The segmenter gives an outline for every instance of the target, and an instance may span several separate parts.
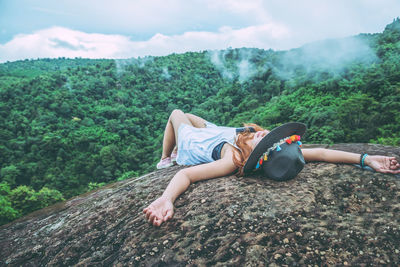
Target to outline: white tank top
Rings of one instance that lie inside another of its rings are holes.
[[[236,139],[236,128],[230,127],[220,127],[208,122],[206,122],[207,128],[196,128],[183,123],[179,128],[178,133],[178,150],[177,163],[180,165],[195,165],[215,161],[212,157],[212,152],[215,147],[222,142],[226,142],[236,147],[235,143]]]

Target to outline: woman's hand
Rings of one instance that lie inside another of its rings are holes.
[[[365,164],[369,166],[375,170],[375,171],[383,173],[389,173],[396,174],[400,173],[400,165],[396,158],[395,157],[391,157],[375,155],[368,155],[365,159]]]
[[[143,210],[143,212],[146,216],[146,218],[149,222],[155,226],[159,226],[164,222],[172,218],[172,217],[174,213],[174,208],[173,204],[168,198],[164,197],[160,197],[151,203],[148,207]]]

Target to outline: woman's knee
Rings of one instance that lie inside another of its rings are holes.
[[[175,117],[179,117],[178,116],[180,117],[185,115],[185,114],[182,110],[178,109],[174,109],[171,113],[170,116],[170,120]]]
[[[192,124],[183,111],[178,109],[174,109],[176,110],[173,110],[170,116],[169,120],[172,124],[174,128],[175,131],[177,131],[181,123],[184,123],[189,125],[192,126]]]

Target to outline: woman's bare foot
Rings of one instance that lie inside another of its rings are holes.
[[[143,211],[148,221],[155,226],[159,226],[164,222],[172,218],[172,217],[174,213],[174,208],[173,204],[168,198],[164,197],[160,197],[154,201],[146,208]]]
[[[400,165],[396,158],[395,157],[391,157],[375,155],[368,155],[365,160],[365,164],[369,166],[375,170],[375,171],[383,173],[389,173],[396,174],[400,173]]]

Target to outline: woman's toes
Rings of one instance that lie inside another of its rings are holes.
[[[163,221],[157,218],[154,220],[154,225],[156,226],[160,226],[162,222]]]

